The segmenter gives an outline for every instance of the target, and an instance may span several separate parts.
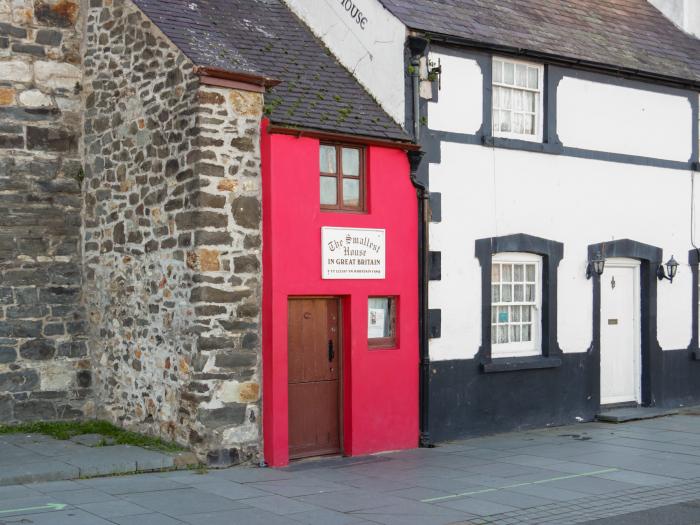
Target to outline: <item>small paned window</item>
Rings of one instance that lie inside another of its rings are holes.
[[[543,66],[535,64],[498,58],[493,58],[492,84],[493,82],[492,110],[493,135],[497,137],[512,138],[533,141],[542,141],[542,100]]]
[[[368,300],[368,344],[370,348],[394,348],[396,345],[396,306],[397,300],[393,297],[370,297]]]
[[[321,208],[326,210],[365,211],[365,183],[364,152],[362,148],[341,145],[321,144],[320,149],[320,198]]]
[[[494,255],[492,261],[491,292],[491,330],[492,358],[537,355],[541,353],[540,335],[541,317],[540,309],[541,299],[541,258],[537,255],[522,253],[504,253]]]

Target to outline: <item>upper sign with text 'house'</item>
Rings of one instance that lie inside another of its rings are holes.
[[[354,75],[396,121],[403,124],[405,119],[404,95],[404,75],[403,58],[406,27],[377,0],[284,0],[288,5],[311,29],[324,43],[347,69],[351,71]]]

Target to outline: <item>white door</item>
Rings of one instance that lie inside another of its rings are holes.
[[[601,380],[601,404],[608,404],[641,401],[641,391],[640,296],[640,265],[638,261],[622,258],[608,258],[605,264],[604,272],[601,277],[601,346],[600,350]]]

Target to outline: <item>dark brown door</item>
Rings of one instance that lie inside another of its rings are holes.
[[[296,458],[337,453],[341,451],[340,440],[339,322],[339,303],[337,299],[289,299],[289,450],[290,458]]]

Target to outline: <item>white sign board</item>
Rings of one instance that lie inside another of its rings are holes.
[[[385,279],[386,251],[385,229],[370,229],[322,227],[322,279]]]
[[[383,309],[369,308],[368,317],[368,338],[385,338],[385,310]]]

